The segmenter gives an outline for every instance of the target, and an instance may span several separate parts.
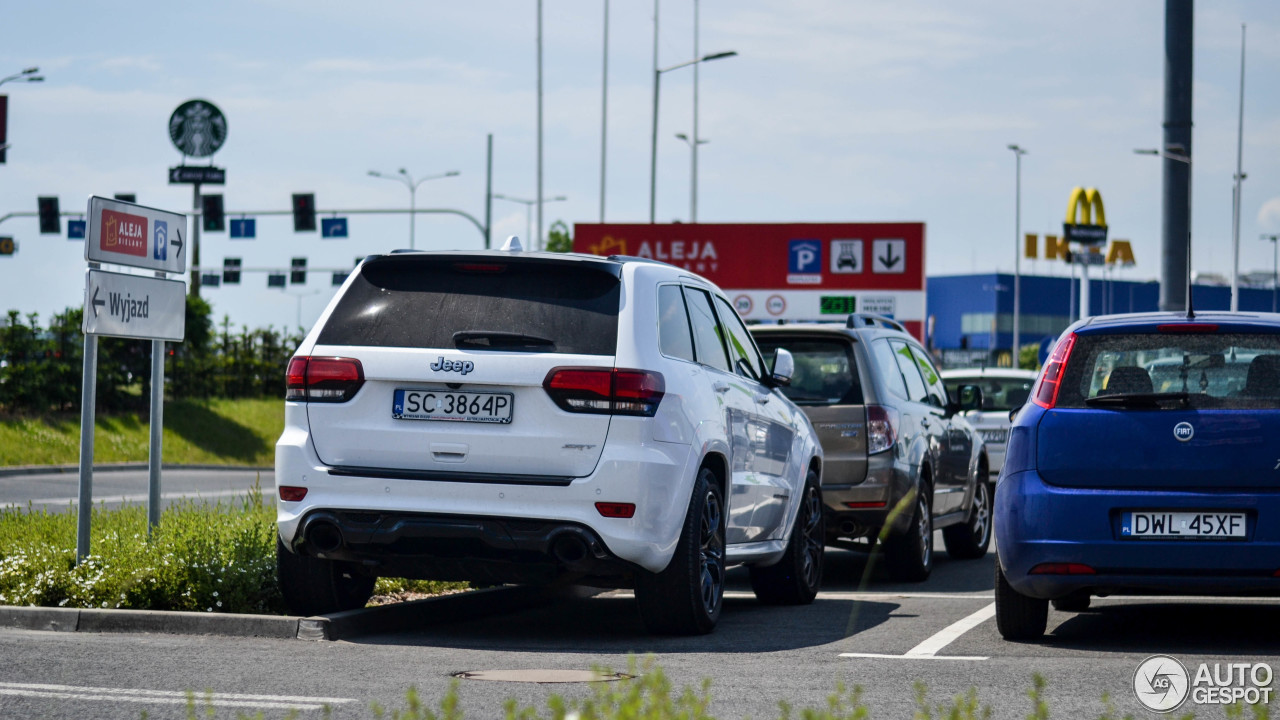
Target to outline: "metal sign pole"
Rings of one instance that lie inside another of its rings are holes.
[[[97,335],[85,333],[84,338],[84,357],[82,381],[81,439],[79,481],[79,492],[77,538],[77,564],[90,554],[90,523],[92,507],[92,490],[96,389],[96,375],[98,340]]]
[[[164,383],[165,373],[164,362],[165,340],[152,340],[151,345],[152,352],[149,469],[148,508],[148,537],[160,521],[162,449]],[[157,277],[163,277],[164,273],[157,273]]]
[[[1085,319],[1091,316],[1090,307],[1090,290],[1089,283],[1088,262],[1090,250],[1086,247],[1082,252],[1084,262],[1081,265],[1080,298],[1079,319]]]
[[[200,248],[199,243],[201,226],[203,222],[201,196],[201,183],[197,182],[193,184],[193,208],[196,213],[193,217],[192,226],[190,231],[191,245],[190,254],[191,260],[190,293],[199,297],[201,284],[200,269]]]

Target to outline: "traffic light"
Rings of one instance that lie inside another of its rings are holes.
[[[225,224],[223,202],[223,196],[219,194],[207,194],[201,196],[202,202],[202,227],[204,231],[213,232],[220,232],[225,230]]]
[[[39,228],[40,234],[61,234],[61,228],[58,197],[54,196],[38,196]]]
[[[7,236],[3,237],[0,237],[0,256],[14,255],[16,249],[16,245],[12,237]]]
[[[313,193],[292,194],[292,203],[295,232],[314,232],[316,228],[316,213]]]
[[[224,258],[222,278],[222,282],[227,285],[240,284],[241,266],[241,258]]]
[[[291,262],[290,284],[306,284],[306,271],[307,259],[304,257],[294,257]]]
[[[267,285],[270,289],[274,287],[284,288],[285,286],[286,277],[284,273],[273,273],[268,274]]]

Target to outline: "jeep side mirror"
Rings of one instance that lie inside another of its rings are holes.
[[[795,370],[795,362],[791,353],[784,348],[778,348],[775,357],[771,377],[772,383],[776,386],[789,386]]]

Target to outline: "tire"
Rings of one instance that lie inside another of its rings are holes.
[[[683,635],[696,635],[709,633],[714,629],[722,609],[725,578],[725,517],[723,496],[717,478],[710,469],[704,467],[698,473],[680,537],[673,556],[666,568],[659,573],[637,572],[635,594],[641,617],[647,629],[654,634]]]
[[[1047,626],[1048,601],[1029,597],[1019,593],[1010,586],[998,561],[995,570],[995,597],[997,629],[1006,640],[1027,641],[1042,638]]]
[[[951,526],[943,529],[944,544],[949,556],[958,559],[975,559],[983,557],[987,553],[992,535],[993,493],[989,483],[980,480],[975,486],[973,502],[970,516],[964,523]],[[979,466],[979,477],[984,477],[986,473],[985,468]]]
[[[752,588],[758,600],[770,605],[801,605],[813,603],[822,582],[825,535],[825,526],[821,493],[817,474],[811,470],[807,475],[802,497],[785,553],[780,561],[767,567],[750,567],[749,571]]]
[[[1056,610],[1063,612],[1071,612],[1075,613],[1087,611],[1090,606],[1091,602],[1091,597],[1088,593],[1082,592],[1077,592],[1051,601],[1052,607]]]
[[[920,491],[916,493],[915,506],[907,533],[900,535],[892,535],[884,541],[884,551],[889,573],[894,579],[905,582],[922,582],[929,577],[933,563],[933,531],[931,507],[931,494],[928,484],[923,484]]]
[[[346,563],[318,559],[290,552],[277,536],[277,579],[289,613],[301,616],[321,615],[364,607],[372,595],[376,577],[362,574]]]

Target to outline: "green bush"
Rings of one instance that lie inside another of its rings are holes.
[[[91,554],[76,564],[76,512],[54,513],[17,508],[0,509],[0,604],[90,608],[115,608],[250,613],[283,613],[283,602],[275,582],[275,514],[272,506],[264,504],[257,488],[240,500],[210,505],[187,501],[169,507],[148,539],[145,506],[130,506],[113,511],[96,506],[92,512]]]
[[[276,527],[274,506],[264,503],[260,489],[254,488],[244,498],[211,504],[186,501],[168,507],[148,539],[145,507],[136,505],[110,510],[98,506],[92,510],[91,553],[78,566],[75,559],[77,516],[75,512],[52,513],[12,507],[0,509],[0,604],[81,608],[108,608],[282,614],[286,611],[275,578]],[[433,594],[464,588],[464,584],[380,578],[374,591],[383,595]]]

